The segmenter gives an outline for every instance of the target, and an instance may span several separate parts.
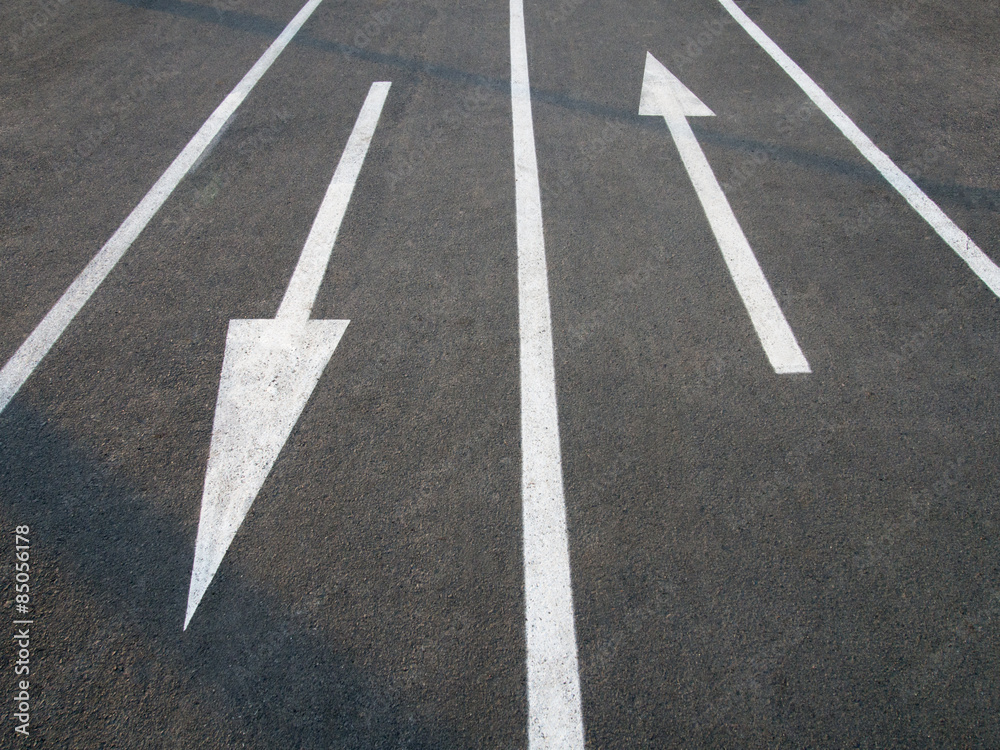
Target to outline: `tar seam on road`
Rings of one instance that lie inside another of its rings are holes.
[[[350,321],[308,319],[329,262],[336,239],[390,88],[390,82],[373,83],[319,208],[283,300],[274,319],[230,320],[215,413],[184,626],[185,631],[244,519],[313,392]]]
[[[854,123],[810,77],[785,53],[731,0],[719,0],[723,7],[796,83],[813,102],[918,213],[993,292],[1000,298],[1000,268],[888,157]]]
[[[555,381],[554,356],[538,171],[532,117],[523,0],[510,0],[511,91],[514,146],[519,302],[522,480],[528,711],[528,745],[530,750],[557,748],[582,750],[584,743],[580,684],[574,618]]]
[[[34,330],[0,371],[0,413],[4,410],[81,310],[184,178],[218,136],[237,109],[323,0],[310,0],[298,13],[206,121],[132,212],[73,282]]]

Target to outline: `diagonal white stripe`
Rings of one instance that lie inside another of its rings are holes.
[[[882,151],[874,144],[813,80],[754,23],[732,0],[718,0],[724,8],[800,87],[813,102],[900,194],[996,295],[1000,297],[1000,268]]]
[[[236,110],[323,0],[309,0],[237,85],[226,97],[127,218],[73,282],[34,330],[0,371],[0,413],[4,410],[73,320],[183,179],[221,131]]]

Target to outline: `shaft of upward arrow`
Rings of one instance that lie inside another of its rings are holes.
[[[639,115],[663,116],[708,219],[732,278],[742,299],[766,354],[776,373],[810,373],[810,368],[753,252],[688,122],[687,117],[714,116],[713,112],[658,61],[647,52]]]
[[[218,394],[184,627],[185,630],[245,517],[320,378],[349,322],[345,320],[308,320],[327,267],[336,238],[390,88],[390,82],[373,83],[325,195],[275,319],[230,321]]]

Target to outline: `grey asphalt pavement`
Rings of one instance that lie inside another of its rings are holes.
[[[528,740],[522,535],[518,275],[508,4],[324,0],[0,415],[2,616],[16,620],[15,526],[31,526],[31,735],[15,734],[15,646],[6,637],[0,746],[68,748],[526,748]],[[587,748],[1000,747],[1000,301],[716,1],[613,3],[595,0],[526,1],[525,14],[546,247],[583,719]],[[213,111],[299,10],[299,0],[9,0],[0,12],[0,366],[10,358]],[[1000,263],[1000,7],[971,0],[752,0],[738,4],[991,259]],[[187,629],[182,629],[229,320],[273,318],[370,84],[392,83],[311,317],[351,322]],[[689,122],[813,371],[779,376],[769,364],[664,119],[637,115],[647,51],[716,113]]]

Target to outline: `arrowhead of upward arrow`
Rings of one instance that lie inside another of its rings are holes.
[[[678,116],[684,117],[715,116],[711,109],[706,105],[652,55],[647,52],[640,102],[639,114],[665,117]]]

